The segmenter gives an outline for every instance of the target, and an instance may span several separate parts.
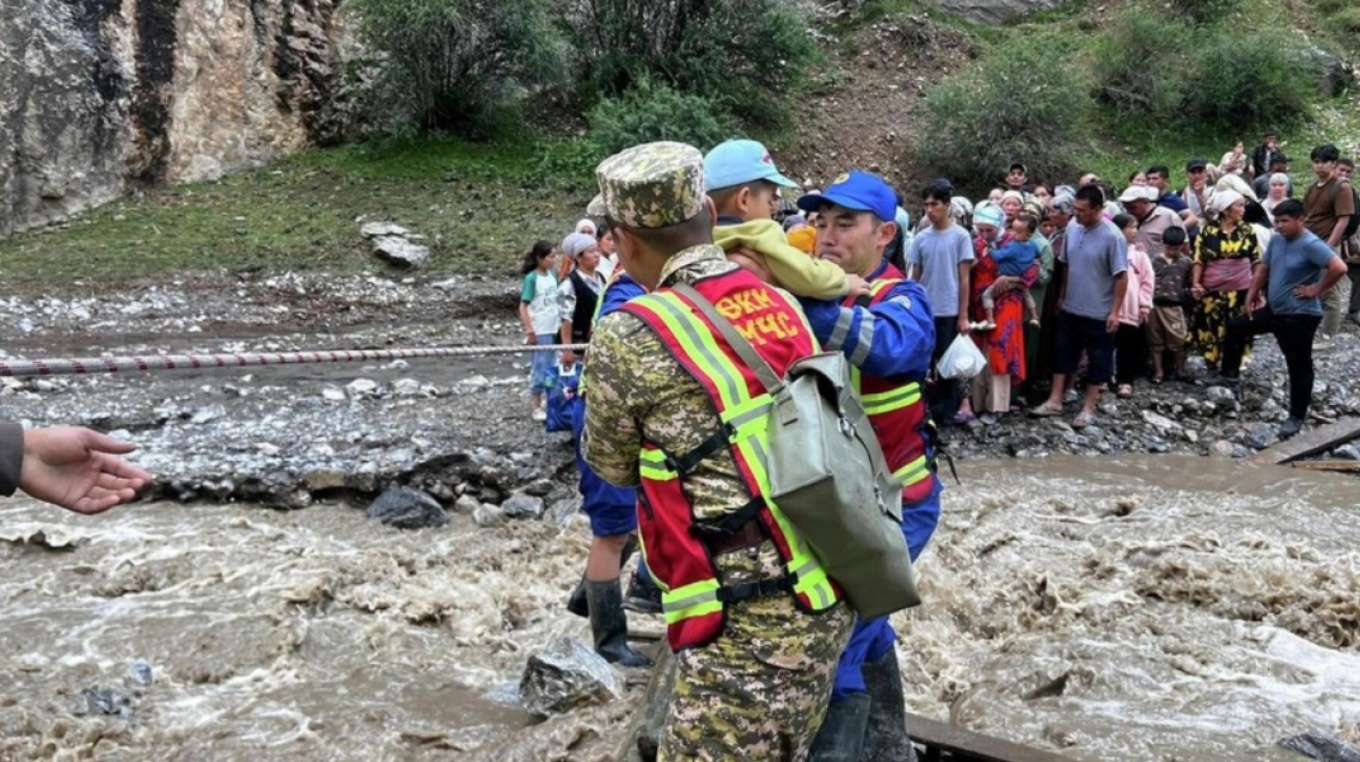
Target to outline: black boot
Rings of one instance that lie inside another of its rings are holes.
[[[871,702],[865,737],[863,753],[865,759],[880,762],[916,762],[917,756],[907,732],[905,702],[903,692],[903,684],[895,648],[891,648],[879,661],[863,663],[862,672]]]
[[[637,613],[652,614],[658,614],[662,612],[661,591],[649,577],[644,577],[634,574],[630,580],[629,586],[624,598],[623,607],[627,610]]]
[[[578,617],[589,618],[588,604],[585,589],[586,578],[583,573],[580,581],[571,594],[566,605],[567,610]],[[621,551],[620,567],[624,568],[638,546],[636,535],[631,535]],[[658,607],[659,605],[659,589],[657,593]],[[630,585],[630,595],[632,590]]]
[[[838,701],[834,701],[829,705],[825,719],[814,740],[809,753],[808,762],[858,762],[862,759],[873,759],[862,755],[870,709],[871,699],[867,693],[853,693]]]
[[[606,582],[586,581],[585,585],[591,625],[596,651],[608,661],[630,667],[652,667],[651,660],[631,649],[627,642],[627,625],[626,616],[622,608],[622,597],[618,579]]]

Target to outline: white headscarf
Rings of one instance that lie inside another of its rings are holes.
[[[1216,190],[1210,197],[1208,201],[1209,213],[1215,217],[1219,216],[1234,204],[1245,199],[1244,195],[1234,190],[1224,189],[1222,190]],[[1233,174],[1228,177],[1235,177]]]
[[[576,224],[574,232],[593,236],[597,236],[597,228],[594,222],[588,218],[583,218]]]

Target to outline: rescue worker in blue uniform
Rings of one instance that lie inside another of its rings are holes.
[[[800,299],[812,328],[825,349],[843,351],[854,367],[862,399],[891,468],[903,487],[903,531],[913,563],[924,550],[939,520],[941,486],[933,469],[934,433],[920,395],[920,385],[928,374],[935,338],[932,310],[924,289],[887,261],[886,252],[896,233],[896,194],[884,180],[867,172],[851,172],[839,178],[823,192],[802,196],[797,205],[806,212],[817,212],[817,250],[819,257],[869,281],[872,295],[838,303]],[[887,762],[916,759],[906,731],[902,681],[894,644],[897,636],[886,617],[858,622],[839,663],[828,716],[813,746],[812,761],[872,759]]]
[[[589,617],[596,651],[608,661],[632,667],[651,666],[651,660],[630,648],[627,642],[627,622],[619,580],[620,572],[635,546],[633,538],[637,528],[635,488],[613,486],[596,474],[584,460],[581,450],[581,435],[584,428],[587,387],[583,378],[572,412],[572,428],[576,463],[580,477],[579,490],[582,496],[582,510],[589,516],[593,538],[584,578],[568,602],[568,609],[575,614]],[[622,307],[629,300],[644,293],[644,289],[620,269],[614,273],[598,300],[591,324]],[[646,609],[645,601],[653,596],[636,591],[650,587],[644,567],[640,562],[638,574],[630,585],[630,597],[641,599],[629,608]]]

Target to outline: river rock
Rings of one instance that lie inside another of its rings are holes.
[[[382,221],[384,222],[369,222],[361,225],[360,232],[363,237],[370,239],[380,237],[394,236],[404,238],[409,237],[411,231],[395,223]]]
[[[1360,447],[1354,444],[1346,444],[1336,448],[1332,452],[1332,456],[1339,459],[1355,461],[1360,461]]]
[[[1211,403],[1221,406],[1231,406],[1236,399],[1235,391],[1223,386],[1210,386],[1206,391],[1206,396]]]
[[[1233,457],[1234,451],[1234,447],[1233,443],[1226,440],[1217,440],[1210,445],[1208,453],[1212,456],[1226,459]]]
[[[541,478],[533,481],[522,489],[525,494],[537,497],[546,497],[556,488],[556,483],[549,479],[545,478]]]
[[[506,522],[506,518],[505,514],[500,507],[489,503],[480,503],[473,513],[473,519],[475,524],[482,528],[490,528],[500,526]]]
[[[473,515],[481,504],[473,495],[463,494],[454,502],[454,512],[459,514],[468,515]]]
[[[402,529],[435,528],[447,526],[449,520],[446,512],[438,502],[424,492],[405,488],[392,488],[381,494],[367,509],[367,515],[378,520],[387,525]]]
[[[543,650],[529,658],[520,683],[520,691],[525,709],[534,715],[545,716],[562,713],[584,706],[616,700],[623,694],[623,683],[617,671],[592,649],[576,639],[560,637],[549,642]]]
[[[131,697],[121,691],[111,688],[86,688],[81,690],[79,699],[73,713],[79,716],[91,716],[104,715],[117,716],[127,719],[131,718]]]
[[[519,519],[538,519],[542,517],[545,509],[543,498],[517,493],[507,498],[501,505],[501,509],[508,518]]]
[[[430,249],[426,246],[410,242],[405,237],[391,236],[380,236],[373,239],[373,253],[379,258],[398,267],[411,268],[418,268],[426,263],[430,256]]]
[[[555,523],[560,525],[564,525],[575,515],[581,510],[582,501],[580,497],[560,499],[552,503],[547,512],[548,517]]]
[[[346,390],[351,398],[372,397],[376,396],[380,385],[375,381],[365,378],[358,378],[346,385]]]
[[[1281,739],[1278,745],[1312,759],[1324,762],[1360,762],[1360,751],[1321,731],[1311,732]]]
[[[1246,445],[1256,450],[1261,450],[1270,446],[1276,441],[1277,437],[1276,431],[1274,427],[1268,424],[1255,424],[1248,430],[1245,441]]]
[[[1159,433],[1165,435],[1170,433],[1179,432],[1180,426],[1166,417],[1149,410],[1142,410],[1141,416],[1145,422],[1157,429]]]

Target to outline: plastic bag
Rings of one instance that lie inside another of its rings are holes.
[[[966,379],[976,377],[987,368],[987,359],[968,335],[960,334],[954,340],[939,360],[937,367],[940,377],[950,379]]]

